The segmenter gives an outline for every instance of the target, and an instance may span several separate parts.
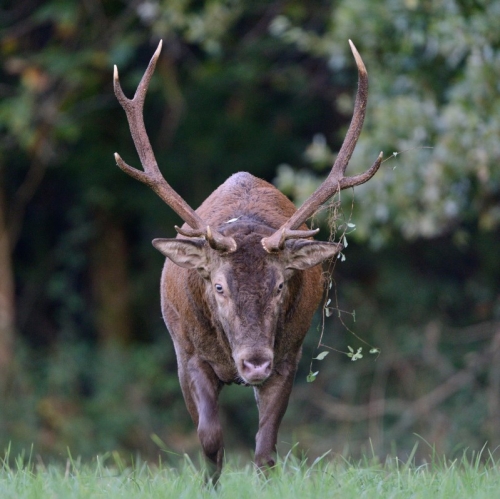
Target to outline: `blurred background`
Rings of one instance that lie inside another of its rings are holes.
[[[345,260],[336,262],[329,297],[313,322],[279,440],[282,453],[294,446],[312,457],[329,450],[355,457],[363,453],[407,455],[420,439],[419,456],[429,455],[431,446],[450,457],[466,448],[495,450],[500,440],[500,0],[275,0],[82,0],[4,0],[0,7],[0,453],[10,446],[12,457],[29,448],[45,459],[67,458],[67,452],[85,459],[111,450],[156,461],[162,445],[175,453],[198,453],[198,441],[179,389],[173,348],[160,314],[159,281],[163,258],[150,244],[154,237],[173,237],[177,216],[146,187],[118,170],[112,154],[117,150],[128,163],[139,166],[124,113],[112,93],[112,66],[117,63],[125,92],[131,96],[160,38],[165,44],[144,107],[146,126],[164,176],[193,208],[232,173],[245,170],[274,183],[299,204],[326,175],[343,139],[352,111],[358,77],[347,39],[353,39],[367,66],[371,84],[366,124],[348,170],[350,175],[366,170],[382,150],[387,159],[371,182],[343,194],[314,221],[322,227],[320,238],[346,238]],[[250,457],[258,421],[252,390],[233,386],[222,391],[221,411],[228,451]],[[346,353],[360,349],[363,356],[354,362]],[[322,361],[312,359],[325,350],[330,352]],[[312,384],[305,377],[318,372]]]

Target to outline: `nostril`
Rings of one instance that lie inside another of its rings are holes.
[[[243,359],[243,368],[246,372],[253,373],[258,374],[256,373],[268,375],[271,367],[271,361],[250,361]]]
[[[273,352],[269,350],[261,351],[254,351],[250,350],[238,352],[235,356],[236,365],[240,376],[245,382],[253,385],[262,383],[271,375],[273,368]]]

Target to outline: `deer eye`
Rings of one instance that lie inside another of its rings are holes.
[[[284,284],[282,281],[278,286],[277,288],[277,292],[278,294],[283,290]]]
[[[223,286],[221,284],[217,283],[214,286],[217,293],[222,294],[223,292]]]

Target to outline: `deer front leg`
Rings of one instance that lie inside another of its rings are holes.
[[[263,385],[254,387],[259,413],[259,428],[256,437],[256,441],[255,462],[260,468],[271,467],[275,465],[275,460],[274,455],[276,451],[277,436],[280,424],[286,410],[293,384],[296,369],[294,368],[282,374],[274,373]]]
[[[196,427],[199,439],[208,464],[210,477],[214,484],[218,479],[222,470],[224,449],[222,429],[218,415],[218,396],[223,385],[217,377],[209,364],[193,356],[185,363],[179,361],[179,378],[186,405]]]

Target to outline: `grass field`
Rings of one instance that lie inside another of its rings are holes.
[[[20,456],[10,465],[4,458],[0,470],[0,499],[34,498],[39,499],[106,498],[229,498],[256,499],[279,498],[385,498],[430,498],[460,499],[500,497],[500,468],[491,455],[464,453],[461,459],[451,461],[433,458],[432,462],[417,466],[410,461],[405,464],[397,459],[389,459],[383,464],[371,462],[350,463],[342,459],[330,459],[326,456],[311,463],[299,460],[291,455],[281,459],[275,469],[266,477],[250,465],[236,466],[229,461],[216,488],[204,485],[203,473],[186,458],[180,460],[178,466],[172,467],[162,464],[154,466],[143,463],[126,466],[117,454],[96,458],[92,464],[84,464],[69,458],[65,466],[47,466],[39,460]]]

